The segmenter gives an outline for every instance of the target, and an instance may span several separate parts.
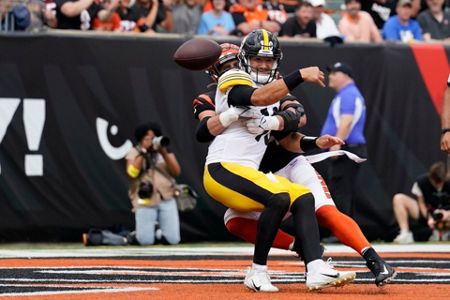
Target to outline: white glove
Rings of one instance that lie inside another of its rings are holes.
[[[259,118],[263,115],[257,110],[251,109],[247,107],[234,107],[232,106],[227,110],[221,113],[220,113],[219,117],[220,123],[221,123],[223,127],[227,127],[231,124],[239,119]]]
[[[278,130],[280,126],[280,122],[276,116],[262,116],[258,119],[251,119],[246,122],[246,126],[249,132],[253,134],[258,135],[263,133],[266,131],[274,130]]]
[[[223,127],[227,127],[233,123],[234,122],[238,120],[239,116],[244,110],[244,108],[230,107],[229,109],[219,114],[219,120]]]

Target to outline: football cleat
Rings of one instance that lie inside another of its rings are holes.
[[[279,289],[271,284],[270,278],[266,270],[258,270],[250,269],[247,274],[244,281],[244,284],[247,288],[256,292],[277,292],[280,290]]]
[[[372,260],[368,260],[366,264],[369,269],[371,270],[375,277],[375,284],[379,287],[381,287],[393,280],[397,274],[394,268],[381,259],[374,259]]]
[[[330,263],[332,261],[329,259],[326,264],[324,261],[323,265],[313,272],[308,272],[307,275],[306,284],[309,290],[319,290],[330,287],[338,287],[343,286],[353,281],[356,277],[356,273],[352,271],[339,271],[333,268]]]

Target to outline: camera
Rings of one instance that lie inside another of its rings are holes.
[[[150,182],[140,182],[138,191],[138,195],[140,199],[148,199],[152,196],[154,188],[152,183]]]
[[[433,212],[431,215],[435,222],[438,222],[442,220],[443,216],[444,215],[440,212]]]
[[[167,146],[170,144],[170,141],[168,137],[162,136],[158,136],[153,138],[152,143],[154,148],[166,147]]]

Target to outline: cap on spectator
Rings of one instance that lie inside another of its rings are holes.
[[[309,0],[309,1],[313,7],[323,6],[327,5],[326,4],[325,0]]]
[[[412,4],[412,1],[410,0],[399,0],[397,3],[397,7],[408,6],[410,6],[411,8]]]
[[[352,78],[353,78],[353,73],[352,68],[348,65],[344,63],[340,62],[336,62],[336,63],[332,65],[327,67],[327,69],[330,73],[335,72],[341,72],[347,75]]]
[[[14,6],[11,12],[15,19],[15,24],[16,30],[25,30],[30,24],[30,20],[31,16],[26,6],[22,4],[17,4],[19,5]]]

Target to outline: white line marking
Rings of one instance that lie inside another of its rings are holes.
[[[197,256],[201,255],[210,256],[218,256],[253,255],[253,246],[244,245],[237,247],[175,247],[126,247],[115,249],[84,248],[82,249],[59,249],[15,250],[0,250],[0,258],[17,258],[62,257],[115,257],[128,256],[132,257],[151,256]],[[450,244],[427,243],[425,244],[410,244],[406,245],[384,244],[373,245],[378,252],[442,252],[450,253]],[[343,245],[325,245],[326,249],[325,254],[340,252],[343,253],[356,253],[350,248]],[[270,255],[281,255],[292,256],[294,252],[278,249],[271,249]]]
[[[149,291],[160,290],[157,288],[151,288],[153,287],[145,288],[136,288],[130,287],[132,288],[124,288],[102,289],[85,290],[65,291],[59,291],[37,292],[14,293],[10,293],[0,294],[0,297],[5,296],[43,296],[48,295],[73,294],[79,294],[84,293],[82,294],[93,293],[113,293],[128,292],[145,291]]]

